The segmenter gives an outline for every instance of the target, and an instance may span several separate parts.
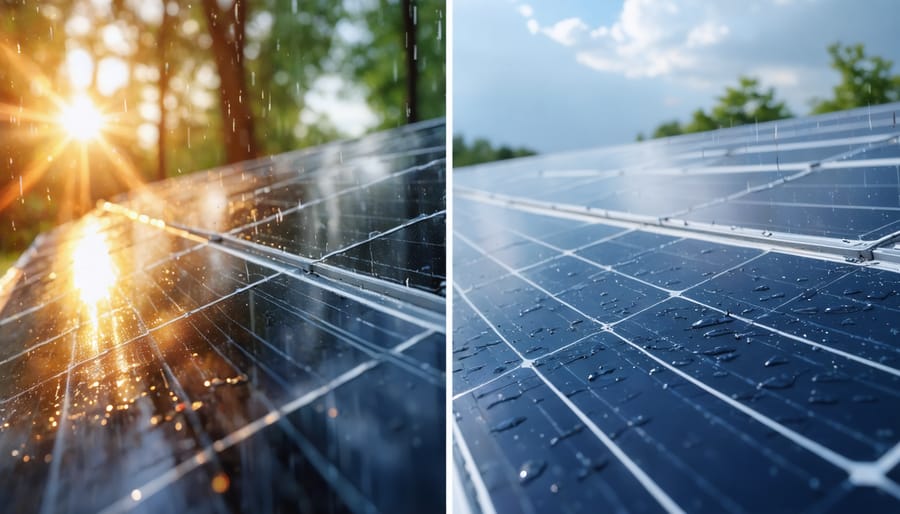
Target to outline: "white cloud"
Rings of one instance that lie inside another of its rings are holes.
[[[606,27],[602,26],[590,32],[590,37],[595,39],[598,38],[606,36],[609,34],[609,29]]]
[[[764,66],[752,70],[751,75],[759,78],[763,84],[774,86],[777,88],[786,87],[793,87],[798,85],[800,81],[798,70],[785,67],[772,67]]]
[[[533,19],[529,19],[527,22],[527,27],[529,31],[532,35],[536,34],[541,30],[537,21]]]
[[[518,7],[518,11],[523,17],[530,18],[534,15],[534,11],[532,7],[531,6],[527,4],[523,4]]]
[[[592,42],[578,48],[575,59],[586,66],[602,71],[619,73],[631,78],[664,76],[694,69],[708,51],[727,38],[730,31],[728,26],[720,22],[715,3],[704,8],[688,7],[689,0],[625,0],[620,16],[611,26],[600,26],[589,32]]]
[[[729,28],[723,24],[717,24],[713,22],[706,22],[690,30],[688,35],[686,45],[689,48],[693,48],[712,45],[717,43],[729,34]]]
[[[588,26],[580,18],[572,17],[560,21],[553,25],[542,30],[543,33],[555,41],[565,46],[573,46],[577,41],[578,35],[588,30]]]

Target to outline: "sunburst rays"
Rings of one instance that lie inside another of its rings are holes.
[[[52,83],[36,64],[0,42],[0,55],[8,66],[31,81],[32,87],[41,90],[48,101],[46,110],[8,104],[0,104],[0,115],[14,122],[32,122],[28,130],[22,129],[21,137],[40,138],[32,159],[19,170],[14,170],[13,176],[18,175],[19,180],[12,180],[0,192],[0,212],[19,200],[45,176],[53,163],[61,156],[70,152],[77,161],[77,171],[63,177],[64,188],[61,215],[65,219],[90,208],[91,175],[102,169],[104,174],[131,189],[139,188],[145,183],[139,171],[125,155],[118,151],[108,136],[126,140],[135,138],[134,130],[118,122],[116,115],[109,112],[109,105],[96,105],[86,91],[77,92],[70,100],[52,91]],[[99,149],[103,162],[90,162],[91,152],[88,147]]]

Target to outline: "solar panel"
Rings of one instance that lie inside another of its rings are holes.
[[[452,348],[454,465],[461,491],[458,501],[480,512],[831,512],[900,510],[900,275],[896,238],[900,233],[900,130],[895,121],[899,103],[833,114],[745,126],[630,145],[532,157],[459,169],[454,172],[454,326]]]
[[[444,509],[444,452],[445,126],[439,119],[364,137],[176,178],[101,205],[85,217],[41,236],[4,278],[0,292],[0,504],[12,512],[116,512],[135,508],[150,511],[428,512]]]

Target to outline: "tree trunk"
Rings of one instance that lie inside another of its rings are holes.
[[[406,93],[407,103],[406,107],[407,123],[415,123],[418,119],[418,104],[417,85],[418,79],[417,56],[417,15],[415,6],[413,0],[403,0],[402,4],[402,8],[404,19],[404,39],[406,63]]]
[[[257,157],[257,147],[254,137],[254,122],[244,75],[244,44],[246,5],[245,0],[236,0],[232,7],[224,11],[219,9],[217,0],[203,0],[203,5],[212,42],[212,48],[217,69],[220,79],[219,91],[223,125],[223,133],[227,162],[233,163]]]
[[[159,80],[158,84],[159,94],[159,99],[158,104],[160,115],[158,126],[157,163],[157,167],[156,180],[162,180],[167,177],[166,148],[166,136],[167,114],[165,104],[165,98],[168,92],[169,86],[169,75],[167,59],[167,47],[169,43],[169,33],[172,20],[164,6],[163,13],[163,17],[160,26],[157,40]]]

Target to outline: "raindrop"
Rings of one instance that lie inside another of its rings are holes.
[[[789,363],[788,360],[779,356],[773,356],[765,361],[764,366],[767,367],[773,367]]]
[[[534,312],[542,308],[542,305],[538,304],[534,305],[534,306],[524,309],[519,312],[519,316],[521,317],[532,312]]]
[[[886,299],[895,293],[893,290],[885,290],[883,291],[878,291],[867,294],[866,297],[867,299],[882,300]]]
[[[701,352],[705,355],[710,356],[717,356],[734,352],[737,350],[733,347],[725,346],[717,346],[713,348]]]
[[[848,377],[842,373],[829,371],[830,372],[825,372],[814,375],[811,380],[817,383],[831,383],[847,381]]]
[[[529,460],[522,465],[519,469],[518,476],[521,484],[526,484],[532,481],[541,475],[546,468],[546,462],[538,460]]]
[[[589,374],[587,378],[588,381],[593,381],[600,377],[611,373],[615,371],[615,368],[611,367],[607,367],[605,368],[601,366],[599,369]]]
[[[709,330],[702,335],[707,338],[711,338],[718,337],[725,335],[732,334],[733,330],[726,328],[715,328],[717,329]]]
[[[638,415],[628,421],[628,427],[639,427],[647,424],[651,419],[642,415]]]
[[[792,387],[796,381],[796,376],[781,374],[782,375],[773,376],[757,384],[757,389],[786,389]]]
[[[691,326],[691,328],[696,329],[708,327],[726,323],[730,323],[734,320],[726,314],[727,315],[721,316],[717,315],[704,317],[694,322]]]
[[[804,300],[808,300],[814,297],[819,293],[816,289],[809,288],[811,289],[806,289],[800,294],[799,298]]]
[[[498,394],[498,398],[486,406],[486,409],[491,409],[497,405],[515,400],[522,396],[522,392],[517,392],[519,393],[513,395],[507,396],[503,396],[502,394]]]
[[[576,389],[571,391],[565,394],[566,398],[570,398],[580,393],[587,391],[587,389],[585,388],[578,388]]]
[[[579,433],[583,430],[584,426],[579,423],[574,426],[569,430],[562,433],[558,436],[554,437],[550,440],[550,445],[553,446],[557,445],[561,441]]]
[[[495,425],[491,428],[491,432],[502,432],[516,427],[523,423],[527,418],[523,416],[519,416],[517,417],[509,418]]]
[[[850,304],[840,304],[842,305],[830,306],[825,308],[824,312],[827,314],[836,314],[841,313],[841,314],[858,312],[861,308],[856,305]]]

